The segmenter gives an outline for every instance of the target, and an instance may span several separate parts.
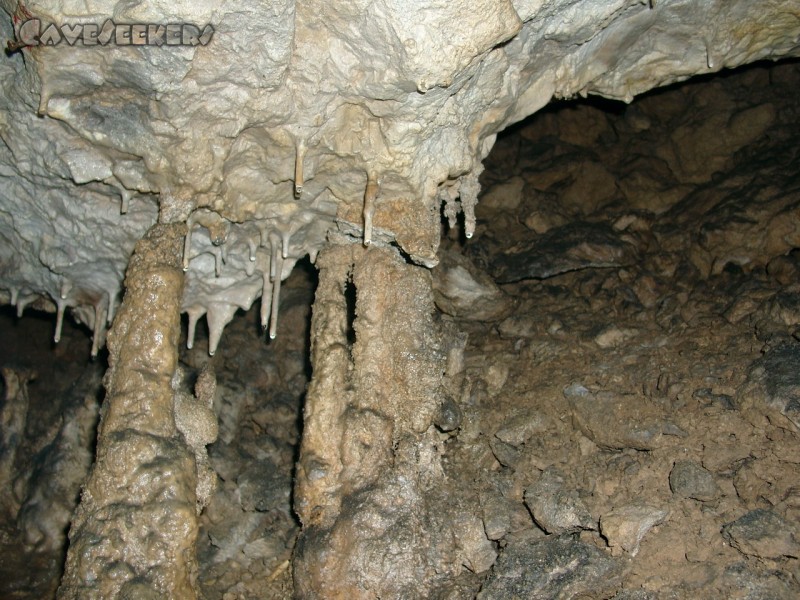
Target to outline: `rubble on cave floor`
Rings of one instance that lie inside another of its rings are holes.
[[[458,435],[448,434],[445,464],[449,477],[471,478],[481,495],[487,534],[502,550],[478,597],[683,598],[687,597],[792,598],[800,594],[800,433],[798,429],[800,328],[800,184],[796,168],[800,109],[793,91],[800,83],[800,64],[763,67],[651,94],[631,106],[606,109],[581,103],[546,111],[500,139],[488,163],[476,237],[464,245],[454,233],[445,251],[465,256],[474,272],[491,274],[500,287],[474,276],[463,286],[465,293],[502,294],[515,310],[485,322],[458,322],[470,334],[465,356],[467,383],[458,404],[465,417]],[[439,307],[459,317],[439,291]],[[451,279],[449,261],[437,277]]]

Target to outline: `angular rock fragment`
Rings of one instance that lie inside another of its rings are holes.
[[[797,600],[797,584],[787,577],[784,572],[776,571],[762,571],[755,566],[743,561],[727,566],[715,582],[715,587],[727,598],[735,598],[743,600]]]
[[[732,545],[745,554],[768,559],[777,559],[783,557],[800,558],[800,540],[796,526],[787,522],[773,511],[764,509],[756,509],[725,525],[722,530],[722,534]]]
[[[473,321],[489,321],[502,318],[508,315],[513,306],[511,299],[497,287],[489,275],[483,272],[467,257],[452,251],[442,250],[439,254],[439,265],[432,270],[433,278],[434,301],[437,307],[445,313],[455,317]]]
[[[524,246],[512,248],[490,262],[490,272],[498,283],[508,283],[528,279],[545,279],[567,272],[590,268],[603,268],[629,266],[636,263],[639,257],[638,249],[608,223],[599,223],[576,222],[552,229],[528,242]]]
[[[686,460],[676,462],[669,476],[670,487],[673,493],[679,497],[695,499],[701,501],[709,501],[718,497],[720,491],[711,473],[700,465],[693,461]]]
[[[495,433],[495,437],[502,441],[515,447],[519,447],[529,440],[533,436],[545,432],[551,423],[551,419],[546,415],[538,411],[532,410],[526,410],[518,413],[512,416],[504,422],[500,429]]]
[[[749,399],[756,404],[766,401],[767,406],[780,412],[800,430],[800,344],[790,342],[781,344],[769,350],[764,356],[753,363],[746,382],[740,389],[738,394],[741,399]]]
[[[614,509],[611,513],[601,517],[600,522],[601,533],[606,539],[614,555],[621,555],[623,551],[635,556],[638,552],[641,541],[651,528],[664,522],[669,514],[667,510],[647,505],[629,505]]]
[[[543,600],[579,598],[594,599],[607,598],[616,586],[621,569],[618,563],[596,547],[577,540],[568,534],[537,539],[522,537],[509,543],[506,549],[497,562],[478,596],[478,600],[503,600],[511,598],[524,598],[532,600]]]
[[[622,396],[606,392],[592,393],[582,386],[573,385],[563,391],[572,409],[574,422],[585,435],[599,446],[617,449],[631,448],[639,450],[651,450],[662,446],[666,443],[665,436],[687,436],[686,432],[667,419],[664,411],[651,403],[646,398],[635,395]]]
[[[538,481],[525,490],[525,502],[532,514],[537,524],[549,534],[559,534],[584,529],[588,530],[597,528],[595,522],[576,490],[568,488],[566,478],[561,471],[554,467],[549,467],[542,474]]]

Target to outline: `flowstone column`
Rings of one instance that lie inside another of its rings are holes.
[[[108,337],[109,367],[105,381],[107,393],[103,406],[98,436],[97,456],[72,524],[66,568],[59,594],[60,599],[158,598],[195,599],[197,517],[195,503],[196,477],[194,455],[177,432],[174,416],[172,380],[177,367],[180,326],[180,304],[184,281],[181,261],[185,224],[156,224],[137,244],[127,270],[125,297]]]
[[[441,591],[468,565],[475,570],[487,568],[496,555],[484,534],[481,522],[469,505],[475,500],[451,487],[440,465],[440,436],[433,425],[448,385],[459,363],[455,332],[436,320],[429,271],[406,263],[393,248],[344,244],[328,247],[317,259],[320,275],[312,321],[312,358],[314,373],[306,401],[303,439],[297,473],[296,508],[303,526],[294,561],[295,592],[298,598],[425,598]],[[355,316],[347,300],[355,295]]]

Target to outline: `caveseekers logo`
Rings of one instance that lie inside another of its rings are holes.
[[[94,23],[78,23],[58,25],[51,23],[44,23],[39,19],[32,18],[20,23],[16,30],[16,41],[9,41],[7,45],[11,52],[22,48],[41,46],[52,47],[62,45],[77,47],[93,47],[113,45],[120,46],[206,46],[211,40],[214,34],[214,28],[209,24],[202,28],[192,24],[120,24],[108,19],[101,25]]]

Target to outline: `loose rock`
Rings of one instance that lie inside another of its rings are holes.
[[[601,533],[607,540],[613,555],[618,556],[624,551],[635,557],[638,552],[640,543],[651,528],[664,522],[670,512],[666,510],[646,505],[629,505],[615,509],[610,513],[601,517],[600,522]]]
[[[693,499],[701,501],[712,501],[721,493],[712,474],[694,461],[677,461],[674,466],[669,477],[670,487],[674,494],[680,497]]]
[[[557,534],[584,529],[596,529],[595,522],[576,490],[567,488],[565,475],[555,467],[550,467],[543,472],[539,480],[525,491],[525,502],[532,514],[537,524],[548,533]]]
[[[619,564],[596,547],[576,540],[567,534],[531,540],[524,537],[511,542],[498,560],[478,597],[479,600],[503,600],[511,598],[525,598],[533,600],[544,600],[577,598],[596,599],[606,598],[614,590],[621,572]]]
[[[786,557],[800,558],[800,545],[798,541],[797,528],[772,511],[764,509],[756,509],[734,521],[725,525],[722,531],[723,535],[732,545],[745,554],[771,559]]]

